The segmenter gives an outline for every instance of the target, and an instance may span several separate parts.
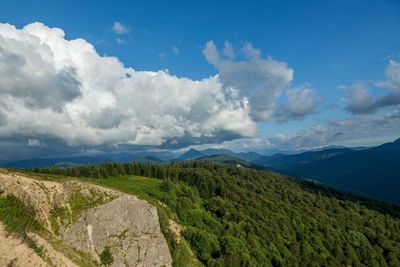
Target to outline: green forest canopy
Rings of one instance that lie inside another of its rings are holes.
[[[338,191],[314,183],[295,180],[270,172],[217,164],[209,162],[194,161],[167,164],[133,163],[108,163],[80,166],[65,169],[49,168],[34,168],[31,172],[79,177],[97,178],[112,185],[117,176],[136,175],[161,179],[160,192],[151,196],[165,203],[176,216],[178,222],[183,228],[184,238],[188,241],[202,263],[211,266],[324,266],[338,265],[365,266],[400,266],[400,207]]]

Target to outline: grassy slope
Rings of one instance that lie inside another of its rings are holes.
[[[160,222],[169,242],[176,266],[187,266],[187,259],[192,258],[190,253],[184,253],[184,246],[177,246],[172,237],[166,230],[166,218],[172,218],[182,225],[185,238],[202,261],[210,265],[221,266],[265,266],[299,266],[300,261],[303,266],[315,265],[388,266],[398,266],[400,257],[400,208],[375,201],[341,193],[330,189],[299,181],[295,181],[273,173],[202,163],[184,163],[179,165],[158,165],[160,168],[171,167],[178,178],[168,190],[161,190],[164,180],[134,176],[111,177],[103,179],[77,178],[79,179],[111,187],[140,196],[158,207],[160,216]],[[157,165],[143,166],[148,169],[154,167],[153,173],[157,173]],[[60,176],[49,176],[53,179],[60,179]]]
[[[160,220],[160,224],[163,232],[167,240],[173,258],[174,266],[194,266],[202,266],[193,253],[186,241],[182,238],[178,243],[173,234],[168,230],[169,219],[177,220],[176,215],[164,204],[160,201],[165,197],[166,193],[160,190],[160,184],[163,182],[160,179],[129,175],[126,176],[112,177],[105,179],[100,179],[77,177],[68,177],[56,175],[44,174],[32,174],[24,172],[27,174],[38,177],[42,179],[56,181],[63,181],[71,179],[92,183],[121,191],[130,194],[134,195],[149,202],[157,207]]]

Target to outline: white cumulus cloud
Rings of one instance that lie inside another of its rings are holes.
[[[39,140],[48,137],[60,139],[71,145],[132,144],[159,145],[166,140],[178,137],[213,137],[224,131],[239,136],[255,136],[256,126],[250,115],[250,107],[246,98],[238,94],[237,90],[243,90],[242,86],[227,86],[238,66],[226,66],[221,62],[222,75],[199,80],[194,80],[174,76],[165,71],[140,71],[124,66],[117,58],[100,56],[92,45],[83,39],[66,40],[62,30],[58,28],[50,28],[40,23],[32,23],[20,29],[8,24],[0,24],[0,138],[9,138],[22,135]],[[286,64],[270,60],[258,59],[260,66],[266,64],[264,73],[274,76],[271,65],[277,65],[283,72],[288,71]],[[124,33],[128,30],[119,23],[114,23],[116,33]],[[271,84],[286,83],[289,77],[276,78]],[[238,68],[252,69],[251,65]]]
[[[394,89],[400,90],[400,62],[398,62],[394,60],[390,60],[388,65],[386,66],[385,71],[386,80],[385,81],[377,82],[377,84],[376,84],[378,87]]]
[[[346,109],[353,114],[363,114],[376,112],[380,109],[398,105],[400,105],[400,63],[393,60],[390,60],[385,70],[385,75],[387,79],[384,81],[376,82],[375,85],[381,88],[388,89],[390,91],[383,94],[375,95],[368,89],[368,82],[359,82],[349,86],[341,86],[341,88],[345,90],[346,94],[344,99],[346,103]]]
[[[301,118],[309,114],[314,113],[317,107],[321,102],[320,98],[316,96],[314,90],[307,83],[304,87],[292,88],[286,90],[285,94],[287,101],[287,103],[280,105],[275,114],[276,119],[282,122],[287,121],[291,119]]]
[[[242,49],[242,53],[246,58],[246,60],[233,61],[234,53],[233,48],[229,43],[225,43],[225,47],[221,56],[216,46],[213,41],[208,41],[203,51],[203,53],[207,61],[215,66],[219,73],[218,77],[224,87],[232,88],[238,91],[241,97],[248,99],[252,118],[256,120],[268,120],[272,118],[276,104],[276,100],[279,96],[289,85],[293,79],[293,70],[284,62],[275,60],[270,57],[266,58],[262,58],[260,50],[253,47],[251,43],[245,43]]]
[[[365,84],[361,83],[357,83],[347,87],[340,87],[346,90],[346,95],[345,100],[347,105],[346,108],[350,112],[355,114],[370,113],[376,109],[375,102],[376,101],[369,90],[367,89]]]

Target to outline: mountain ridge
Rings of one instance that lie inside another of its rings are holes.
[[[394,141],[370,148],[351,148],[331,147],[326,149],[309,151],[295,154],[276,154],[267,156],[254,152],[236,152],[226,149],[207,149],[201,150],[191,149],[174,158],[163,160],[157,157],[157,152],[130,154],[125,153],[113,155],[89,156],[70,158],[26,160],[6,163],[2,165],[11,168],[56,167],[63,168],[83,164],[94,164],[111,161],[116,162],[128,162],[132,161],[162,163],[173,161],[198,160],[207,160],[225,163],[237,164],[258,169],[270,169],[283,174],[304,179],[312,179],[340,189],[365,195],[392,202],[400,202],[400,191],[396,188],[400,188],[400,171],[397,166],[400,162],[400,138]]]
[[[108,163],[90,166],[79,166],[69,169],[40,169],[34,170],[45,175],[72,175],[76,177],[93,177],[97,171],[105,175],[97,178],[85,178],[95,183],[115,187],[128,192],[135,192],[140,185],[131,183],[132,175],[139,174],[147,178],[140,178],[141,182],[147,179],[159,180],[159,189],[152,187],[146,196],[152,198],[155,203],[162,202],[161,207],[168,207],[173,216],[182,227],[181,241],[186,240],[190,245],[198,259],[206,266],[295,266],[299,265],[340,266],[374,265],[379,266],[397,266],[400,262],[400,206],[391,204],[344,192],[314,182],[293,179],[268,171],[263,171],[231,165],[214,163],[210,161],[197,160],[176,162],[165,164],[141,163]]]

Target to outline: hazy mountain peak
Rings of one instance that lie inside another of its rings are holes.
[[[191,160],[199,158],[205,155],[201,153],[201,152],[195,149],[190,149],[184,153],[180,156],[179,155],[178,160]]]

